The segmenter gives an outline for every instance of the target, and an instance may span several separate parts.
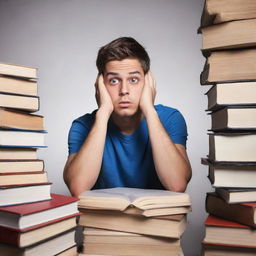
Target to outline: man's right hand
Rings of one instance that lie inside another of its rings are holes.
[[[101,75],[98,75],[95,84],[95,96],[98,106],[99,110],[104,110],[110,116],[114,109],[113,103],[104,83],[103,77],[102,73]]]

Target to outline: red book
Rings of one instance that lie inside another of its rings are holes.
[[[256,254],[256,248],[245,246],[240,246],[240,247],[232,245],[215,244],[213,243],[202,242],[203,256],[213,255],[216,256],[220,255],[231,256],[235,255],[240,256],[255,256]]]
[[[0,227],[6,227],[12,229],[21,231],[30,227],[33,226],[44,223],[48,223],[53,220],[74,214],[78,212],[77,206],[78,198],[63,195],[55,194],[51,194],[52,199],[50,200],[39,202],[25,204],[5,207],[0,207]]]
[[[247,247],[256,248],[256,230],[252,229],[248,226],[218,218],[213,216],[209,215],[205,222],[206,229],[206,233],[205,237],[204,242],[217,244],[221,245],[243,247]]]
[[[59,234],[67,231],[72,229],[76,227],[76,216],[80,215],[78,213],[64,217],[60,218],[44,223],[32,226],[24,229],[18,230],[12,229],[5,227],[0,227],[0,243],[3,243],[17,246],[22,248],[27,247],[55,236]]]
[[[246,225],[251,226],[255,228],[256,226],[256,203],[242,203],[230,204],[226,202],[216,194],[214,193],[208,193],[206,199],[206,210],[209,214],[232,221],[233,221]]]

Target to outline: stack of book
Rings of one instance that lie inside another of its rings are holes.
[[[35,68],[4,63],[0,63],[0,249],[1,255],[21,255],[25,256],[34,255],[76,255],[76,248],[74,238],[74,230],[76,226],[76,218],[78,214],[77,203],[79,199],[50,193],[51,184],[48,180],[46,171],[44,169],[44,161],[37,158],[37,148],[45,147],[44,140],[45,133],[44,126],[44,117],[32,113],[39,110],[39,102],[37,80],[37,69]]]
[[[83,235],[83,251],[81,255],[110,255],[139,256],[153,255],[166,256],[178,256],[183,255],[180,239],[186,227],[186,214],[191,211],[191,202],[188,194],[159,190],[128,188],[114,188],[110,189],[101,189],[84,192],[80,196],[80,200],[78,204],[81,215],[78,224],[84,228]]]
[[[252,0],[206,0],[201,20],[201,26],[198,31],[202,33],[203,41],[202,53],[207,59],[201,75],[201,85],[213,85],[206,94],[208,98],[208,109],[212,123],[209,135],[209,153],[208,158],[202,159],[202,163],[209,166],[209,180],[215,189],[215,193],[208,193],[206,199],[206,211],[210,214],[205,222],[206,234],[203,243],[203,255],[256,255],[256,249],[256,157],[256,56],[256,1]]]

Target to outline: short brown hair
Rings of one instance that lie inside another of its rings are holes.
[[[105,70],[106,63],[113,60],[122,60],[128,58],[133,58],[138,59],[140,63],[145,74],[149,71],[150,67],[150,59],[147,52],[146,52],[145,48],[134,39],[130,37],[121,37],[112,41],[99,49],[96,64],[99,74],[102,74]]]

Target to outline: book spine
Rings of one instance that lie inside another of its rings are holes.
[[[5,227],[0,227],[0,242],[3,243],[4,243],[17,246],[20,247],[20,233],[17,231],[12,230],[4,228]]]

